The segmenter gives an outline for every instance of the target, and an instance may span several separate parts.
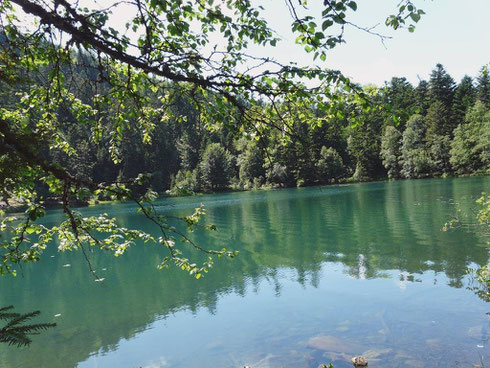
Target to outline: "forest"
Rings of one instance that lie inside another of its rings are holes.
[[[369,105],[366,109],[337,91],[340,109],[332,116],[300,101],[291,107],[290,120],[284,123],[289,129],[272,129],[259,135],[251,133],[239,134],[225,123],[217,127],[201,118],[200,112],[188,96],[174,95],[169,107],[172,113],[154,116],[154,129],[149,132],[137,128],[135,121],[127,120],[127,129],[123,133],[116,159],[114,152],[114,136],[111,126],[111,116],[116,113],[110,110],[98,129],[88,124],[79,124],[69,111],[59,108],[63,139],[77,151],[72,154],[58,150],[46,150],[42,153],[48,161],[66,165],[72,173],[94,182],[126,182],[145,172],[149,179],[146,186],[159,193],[186,194],[233,189],[237,190],[267,187],[291,187],[374,180],[487,173],[490,168],[490,76],[487,67],[482,67],[476,77],[466,76],[457,84],[440,63],[432,71],[428,81],[422,80],[415,87],[404,78],[394,77],[382,87],[370,86],[356,86],[369,97]],[[89,88],[98,76],[95,72],[90,76],[83,69],[65,71],[67,80],[79,89],[86,87],[81,94],[89,101],[94,99],[93,89]],[[23,104],[19,91],[3,87],[1,99],[4,106]],[[0,177],[5,198],[8,202],[8,181],[10,165],[0,165]],[[163,109],[154,93],[150,93],[154,110]],[[254,114],[261,114],[260,107],[254,107]],[[0,159],[5,161],[9,158],[4,154]]]
[[[257,188],[265,185],[286,187],[345,182],[356,182],[392,178],[420,178],[432,176],[485,173],[490,169],[490,79],[488,69],[484,66],[476,78],[465,76],[458,85],[439,63],[431,73],[429,81],[422,80],[415,88],[404,78],[394,77],[382,87],[368,86],[362,87],[372,98],[373,107],[361,111],[355,103],[347,103],[343,106],[345,112],[329,118],[311,106],[303,106],[304,110],[296,113],[310,115],[313,123],[306,123],[302,120],[292,121],[292,138],[284,142],[281,132],[268,135],[266,139],[230,139],[226,131],[209,134],[189,115],[184,125],[193,124],[195,128],[176,135],[178,150],[173,167],[179,169],[176,173],[170,169],[165,169],[169,179],[157,182],[156,190],[166,189],[165,184],[169,185],[174,192],[212,190],[228,188]],[[146,163],[155,162],[158,158],[145,150],[137,160]],[[162,173],[157,166],[148,166],[148,171],[155,170],[160,179]],[[123,167],[120,173],[126,175],[132,169]],[[349,122],[349,115],[356,115],[356,123]]]

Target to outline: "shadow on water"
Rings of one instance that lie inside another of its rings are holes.
[[[488,364],[486,305],[467,289],[467,267],[486,263],[488,256],[484,240],[474,233],[463,231],[445,233],[440,230],[457,205],[468,212],[476,196],[490,185],[490,178],[466,179],[424,180],[273,191],[237,193],[173,199],[160,203],[160,209],[176,215],[187,214],[202,201],[207,209],[206,222],[217,224],[218,232],[197,232],[191,235],[200,244],[215,248],[225,247],[241,251],[237,259],[217,261],[213,270],[203,279],[197,281],[174,269],[158,272],[155,267],[164,256],[160,248],[140,244],[119,259],[99,252],[91,254],[94,265],[105,282],[94,282],[81,255],[76,252],[60,254],[50,249],[41,263],[26,267],[21,278],[0,278],[0,305],[14,304],[20,310],[40,309],[47,320],[52,316],[58,327],[37,337],[28,349],[0,348],[0,367],[162,367],[166,366],[237,367],[248,364],[254,367],[317,367],[320,362],[334,362],[336,368],[351,366],[346,361],[350,356],[365,353],[370,359],[370,367],[459,367],[479,363],[480,354]],[[123,226],[153,231],[140,216],[134,215],[130,204],[116,204],[84,209],[89,212],[103,211],[115,215]],[[46,220],[55,222],[61,214],[53,210]]]

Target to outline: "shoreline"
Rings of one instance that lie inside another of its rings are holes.
[[[478,173],[464,174],[450,174],[428,175],[424,177],[414,178],[395,178],[391,179],[386,177],[377,179],[370,179],[359,181],[354,181],[349,178],[341,180],[335,183],[314,183],[310,185],[292,186],[279,186],[265,185],[255,188],[246,189],[238,188],[229,188],[219,191],[195,192],[189,192],[188,194],[176,193],[171,193],[170,189],[163,194],[160,194],[159,200],[166,197],[173,198],[195,196],[214,194],[257,191],[276,190],[299,188],[321,187],[338,186],[375,183],[390,182],[413,180],[438,179],[464,178],[469,177],[481,177],[490,176],[490,172],[476,172]]]
[[[260,187],[248,189],[240,188],[228,188],[219,191],[199,192],[172,193],[170,189],[163,193],[159,193],[158,199],[200,196],[214,194],[260,191],[279,190],[297,188],[340,186],[375,183],[403,181],[410,180],[439,179],[464,178],[469,177],[481,177],[490,176],[489,172],[454,175],[433,175],[417,178],[400,178],[392,179],[386,178],[374,179],[370,179],[363,181],[352,181],[348,179],[341,180],[336,183],[314,183],[310,185],[294,186],[279,186],[265,185]],[[6,214],[17,213],[27,210],[27,206],[19,203],[12,199],[10,202],[15,204],[6,205],[4,200],[0,200],[0,214],[2,211]],[[108,204],[122,202],[129,202],[131,201],[107,200],[94,200],[82,201],[79,200],[75,201],[71,201],[70,205],[75,208],[84,207],[90,207],[102,204]],[[59,197],[55,197],[46,199],[44,208],[48,210],[63,208],[62,203]]]

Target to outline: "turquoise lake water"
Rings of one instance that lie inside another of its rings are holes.
[[[490,345],[489,306],[470,289],[474,284],[466,269],[485,264],[489,258],[485,238],[472,230],[462,228],[447,232],[440,231],[457,209],[470,213],[475,207],[474,201],[482,191],[490,192],[490,177],[435,179],[222,194],[170,199],[158,202],[158,211],[171,215],[187,215],[202,202],[207,210],[205,221],[217,225],[218,232],[195,232],[193,240],[206,247],[240,250],[238,258],[217,260],[209,274],[197,281],[175,268],[160,271],[155,267],[165,255],[164,250],[155,246],[138,244],[119,259],[99,251],[89,255],[103,282],[95,282],[80,252],[57,253],[54,249],[48,250],[41,263],[27,266],[19,277],[0,277],[0,306],[15,304],[17,311],[42,310],[37,321],[56,322],[58,326],[35,337],[31,346],[24,348],[0,346],[0,367],[78,367],[82,368],[119,367],[253,367],[317,367],[321,363],[333,363],[336,368],[351,367],[350,357],[363,354],[369,358],[369,367],[470,367],[474,364],[490,365]],[[135,210],[133,204],[111,204],[81,209],[86,214],[106,212],[116,217],[126,227],[155,231]],[[59,211],[51,211],[44,221],[52,225],[63,216]]]

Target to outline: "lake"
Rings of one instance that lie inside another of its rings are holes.
[[[15,305],[18,311],[42,310],[38,322],[56,322],[59,326],[34,337],[32,345],[24,349],[0,345],[0,367],[99,367],[253,367],[317,367],[321,363],[333,363],[336,368],[351,367],[350,357],[363,354],[369,358],[369,367],[470,367],[474,364],[490,364],[488,305],[470,289],[473,284],[467,269],[487,263],[486,239],[466,228],[443,233],[441,229],[458,208],[467,213],[475,208],[474,201],[482,191],[490,191],[490,177],[435,179],[222,194],[169,199],[158,202],[159,211],[171,215],[190,214],[202,201],[207,209],[205,221],[217,225],[218,231],[193,232],[192,238],[204,247],[237,249],[241,252],[236,259],[218,259],[209,274],[197,281],[176,268],[159,271],[156,266],[166,254],[157,246],[138,244],[119,259],[99,251],[89,255],[103,283],[94,281],[81,252],[58,253],[49,249],[40,263],[26,266],[19,277],[0,277],[0,306]],[[110,204],[82,209],[85,214],[104,212],[116,216],[125,227],[154,230],[141,216],[135,215],[133,204]],[[51,224],[62,218],[60,211],[50,211],[44,222]],[[203,255],[188,253],[200,259]]]

